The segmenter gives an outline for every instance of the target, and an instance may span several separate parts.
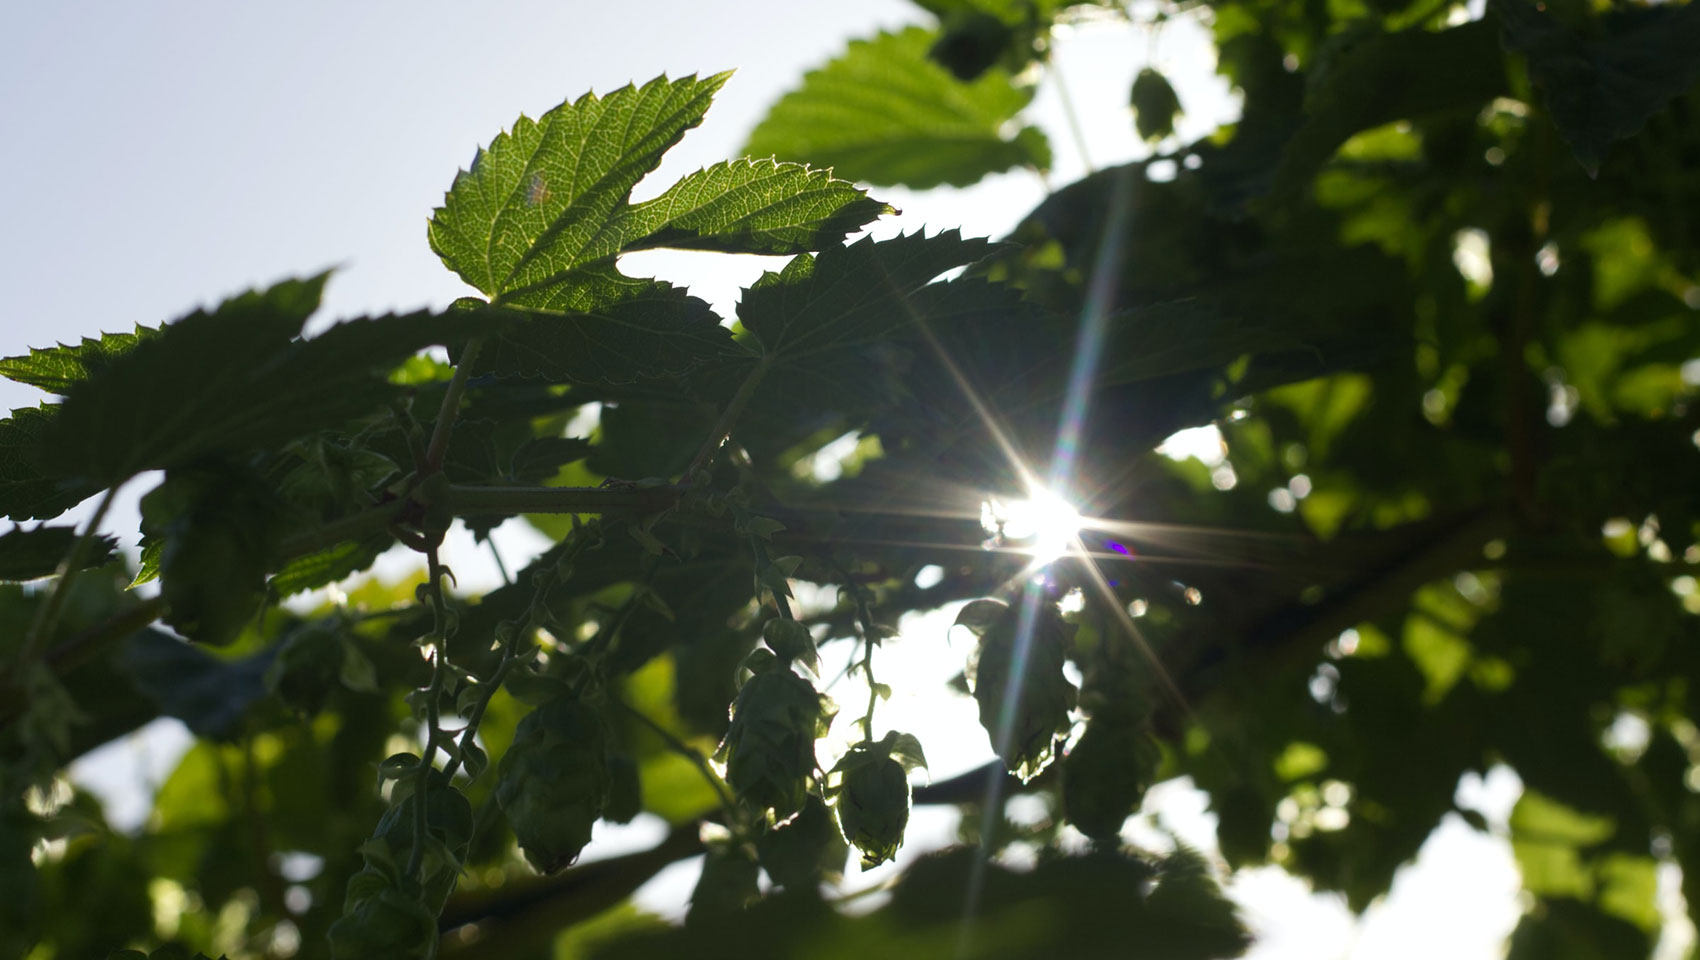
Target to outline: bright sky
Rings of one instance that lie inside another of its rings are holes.
[[[695,168],[731,156],[772,98],[855,37],[926,16],[898,0],[743,0],[736,5],[635,0],[623,4],[297,0],[263,4],[101,1],[72,5],[15,3],[0,8],[0,124],[9,145],[0,155],[0,288],[8,291],[0,354],[171,318],[245,288],[336,266],[324,318],[443,305],[467,291],[427,248],[424,223],[458,168],[521,111],[534,116],[566,98],[667,74],[738,70],[704,123],[677,147],[640,196]],[[1503,821],[1520,787],[1507,770],[1463,786],[1461,800],[1485,813],[1500,837],[1483,836],[1450,817],[1384,901],[1355,921],[1336,898],[1316,896],[1276,869],[1238,876],[1232,889],[1261,938],[1250,955],[1255,958],[1496,958],[1520,908]],[[1086,154],[1098,167],[1140,155],[1124,101],[1133,76],[1150,59],[1171,75],[1185,108],[1182,137],[1202,135],[1238,109],[1213,68],[1204,32],[1184,20],[1170,23],[1155,43],[1123,26],[1097,25],[1070,30],[1058,40],[1057,67],[1086,126]],[[909,619],[876,661],[876,672],[904,679],[878,719],[920,735],[939,779],[976,766],[991,754],[969,701],[938,702],[940,684],[961,668],[967,643],[942,644],[950,612]],[[962,227],[967,234],[1000,236],[1045,194],[1034,175],[1012,172],[963,191],[874,191],[905,212],[875,232]],[[102,790],[116,819],[136,824],[146,812],[149,790],[184,747],[182,730],[165,722],[78,765],[78,778]],[[772,261],[654,252],[631,258],[626,268],[689,284],[728,315],[738,291]],[[1214,850],[1213,822],[1198,791],[1178,782],[1154,790],[1145,810],[1193,846]],[[1049,132],[1057,155],[1056,184],[1077,179],[1088,167],[1068,130],[1054,73],[1046,78],[1031,114]],[[954,836],[954,813],[918,809],[903,861]],[[677,908],[695,873],[679,866],[651,883],[642,900],[656,909]],[[495,581],[465,538],[451,544],[453,566],[473,585]],[[654,824],[607,831],[603,851],[651,843]],[[501,541],[510,555],[537,548],[539,539],[509,523]],[[9,409],[39,401],[30,388],[0,381],[0,404]],[[111,518],[115,531],[135,530],[137,482]],[[847,680],[832,692],[845,704],[865,697]],[[1148,825],[1134,824],[1141,842],[1164,842]]]

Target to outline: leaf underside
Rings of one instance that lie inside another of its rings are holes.
[[[744,152],[831,167],[841,176],[880,185],[901,185],[921,189],[943,185],[966,186],[990,174],[1025,165],[1048,169],[1051,155],[1042,133],[1030,126],[1006,137],[1004,130],[1031,98],[1032,91],[1016,87],[1005,72],[993,68],[971,83],[962,83],[927,56],[937,34],[919,26],[853,43],[843,55],[805,76],[802,86],[781,98],[752,133]]]

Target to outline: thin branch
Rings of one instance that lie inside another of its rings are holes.
[[[433,669],[426,697],[426,737],[418,770],[414,795],[414,841],[410,852],[405,875],[413,878],[420,872],[428,831],[427,804],[433,758],[436,750],[440,719],[439,703],[446,681],[447,610],[442,585],[444,571],[434,544],[426,553],[429,579],[427,590],[433,613],[433,629],[427,639],[432,653]]]
[[[474,337],[468,341],[459,358],[455,371],[444,396],[426,453],[422,473],[433,473],[441,469],[470,370],[482,347],[482,338]]]
[[[1057,64],[1054,53],[1049,65],[1068,126],[1085,170],[1088,175],[1095,173],[1096,169],[1090,157],[1083,126],[1080,121],[1060,68]]]
[[[711,435],[693,458],[683,475],[683,484],[691,484],[696,475],[709,469],[717,453],[729,437],[744,409],[748,404],[772,363],[772,354],[764,354],[748,374],[714,426]]]
[[[315,553],[349,540],[359,539],[384,530],[399,521],[411,504],[408,499],[397,499],[329,522],[319,527],[284,539],[280,547],[280,560],[288,560]]]
[[[23,667],[35,660],[56,627],[68,595],[68,586],[78,572],[89,545],[95,537],[119,490],[127,480],[113,485],[106,490],[89,520],[67,554],[59,564],[54,582],[43,605],[38,609],[16,660],[17,667]]]
[[[495,513],[602,513],[621,510],[654,512],[676,505],[680,496],[679,490],[668,486],[639,487],[634,486],[571,487],[477,486],[449,484],[441,488],[442,505],[458,516]]]

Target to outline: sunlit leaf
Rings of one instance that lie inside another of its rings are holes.
[[[838,176],[883,185],[901,185],[921,189],[945,184],[965,186],[987,175],[1023,165],[1046,169],[1052,159],[1044,135],[1030,126],[1008,136],[1004,130],[1033,94],[1015,86],[1003,71],[991,70],[972,83],[964,84],[927,56],[936,34],[918,26],[863,41],[854,41],[843,55],[805,76],[802,86],[781,98],[752,133],[744,152],[750,156],[799,161],[833,169]]]
[[[739,321],[759,338],[765,351],[793,364],[833,350],[873,343],[912,322],[903,300],[944,272],[982,258],[992,247],[985,240],[965,239],[954,229],[929,238],[917,232],[878,243],[868,237],[848,246],[794,259],[779,273],[767,273],[745,292],[738,309]]]
[[[140,341],[158,335],[158,328],[138,327],[131,333],[107,333],[98,338],[84,338],[79,344],[33,349],[27,355],[0,359],[0,376],[37,387],[51,393],[64,394],[75,384],[101,371],[116,358],[128,352]]]
[[[382,377],[389,367],[425,347],[500,327],[499,316],[467,311],[387,317],[343,323],[308,341],[295,339],[307,317],[316,309],[326,275],[233,297],[211,311],[200,310],[168,325],[107,365],[97,376],[74,385],[44,439],[43,461],[55,469],[102,483],[114,483],[142,470],[187,464],[215,450],[250,449],[282,441],[372,410],[397,389]]]
[[[480,371],[505,376],[542,379],[557,383],[610,384],[683,373],[702,362],[735,353],[731,336],[705,302],[661,281],[630,279],[609,268],[581,273],[544,291],[534,291],[515,298],[521,308],[499,311],[517,321],[486,344],[474,366]]]
[[[894,212],[890,206],[871,199],[851,183],[833,178],[829,170],[812,170],[802,164],[746,159],[717,164],[685,177],[660,196],[629,208],[620,226],[631,238],[625,249],[663,247],[768,254],[787,254],[819,249],[832,244],[881,215]]]
[[[429,235],[433,250],[467,282],[490,297],[504,299],[521,290],[545,288],[579,267],[614,255],[629,238],[614,215],[627,200],[633,186],[658,164],[664,152],[701,121],[714,95],[730,75],[722,73],[700,80],[693,75],[672,82],[661,76],[639,87],[628,86],[601,97],[590,94],[557,106],[535,121],[523,116],[478,153],[470,169],[460,173],[431,220]]]

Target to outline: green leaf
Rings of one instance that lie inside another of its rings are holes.
[[[926,769],[928,765],[919,739],[912,734],[895,732],[887,733],[888,754],[900,763],[906,772],[917,768]]]
[[[253,449],[287,440],[370,411],[398,389],[383,378],[388,369],[428,345],[453,343],[469,335],[500,329],[506,318],[492,311],[426,312],[345,322],[308,341],[293,339],[318,303],[327,274],[233,297],[210,312],[201,310],[171,324],[72,389],[44,439],[43,460],[67,474],[110,485],[143,470],[184,465],[217,452]]]
[[[539,437],[525,442],[515,452],[510,463],[510,472],[514,480],[521,483],[538,483],[553,477],[562,466],[582,459],[591,453],[592,447],[587,439],[578,437]]]
[[[1492,24],[1479,21],[1441,31],[1414,29],[1389,34],[1356,32],[1336,35],[1312,71],[1305,105],[1306,119],[1285,146],[1275,177],[1275,193],[1281,194],[1301,188],[1353,134],[1399,120],[1409,120],[1446,110],[1475,110],[1506,91],[1503,59]]]
[[[1025,165],[1046,169],[1052,158],[1043,134],[1030,126],[1006,137],[1004,130],[1032,97],[1031,91],[1017,88],[1002,70],[989,70],[974,82],[963,84],[927,55],[937,36],[925,28],[911,27],[898,33],[883,33],[871,40],[853,41],[843,55],[805,76],[802,86],[781,98],[751,135],[744,153],[833,167],[838,175],[875,184],[928,188],[944,184],[966,186],[989,174]]]
[[[965,239],[954,229],[929,238],[918,232],[879,242],[866,238],[846,247],[830,248],[815,256],[798,256],[779,273],[767,273],[745,291],[737,311],[743,326],[758,337],[766,353],[787,364],[818,357],[846,348],[876,343],[910,324],[912,317],[903,300],[946,271],[974,262],[989,253],[992,244],[980,239]]]
[[[53,518],[100,490],[99,485],[69,478],[61,472],[49,470],[42,462],[45,436],[59,412],[59,407],[45,404],[39,407],[13,410],[10,419],[0,420],[0,513],[15,521]]]
[[[375,693],[379,691],[376,670],[370,659],[354,644],[350,642],[343,644],[339,674],[339,679],[344,686],[353,691],[368,693]]]
[[[25,581],[53,575],[76,541],[79,534],[75,528],[66,526],[43,526],[32,529],[14,529],[0,536],[0,581]],[[117,541],[109,537],[97,537],[92,550],[86,550],[79,569],[100,566],[110,560]]]
[[[871,199],[852,183],[834,178],[829,170],[811,170],[807,165],[746,158],[714,165],[683,178],[661,196],[628,209],[620,228],[633,239],[625,244],[625,250],[663,247],[763,254],[793,254],[837,244],[847,235],[882,215],[896,212],[890,206]]]
[[[264,678],[276,654],[272,649],[236,661],[215,657],[199,647],[151,628],[137,633],[125,641],[118,657],[131,683],[166,716],[182,720],[197,736],[227,740],[239,734],[248,715],[268,693]]]
[[[99,339],[85,338],[77,345],[61,345],[52,348],[32,349],[28,355],[0,359],[0,376],[58,394],[66,394],[73,385],[100,372],[116,358],[126,353],[142,340],[157,335],[159,329],[138,326],[133,333],[104,333]]]
[[[625,205],[632,187],[658,164],[663,153],[700,122],[714,96],[730,74],[721,73],[701,80],[693,76],[670,82],[663,76],[640,87],[628,86],[600,98],[592,94],[559,105],[535,121],[523,116],[477,155],[470,169],[459,174],[430,222],[430,244],[449,268],[489,297],[504,300],[520,290],[546,288],[583,265],[615,255],[628,238],[615,214]]]
[[[268,581],[268,589],[272,596],[282,598],[339,581],[370,566],[394,541],[388,534],[377,534],[362,540],[348,540],[318,552],[299,557],[289,562]],[[157,547],[154,571],[157,575]]]
[[[1521,0],[1494,0],[1492,6],[1505,28],[1505,47],[1528,58],[1531,77],[1540,89],[1550,117],[1582,166],[1591,174],[1596,172],[1612,142],[1632,136],[1671,99],[1690,89],[1700,77],[1700,7],[1692,3],[1633,9],[1603,18],[1605,37],[1587,41],[1558,22],[1543,6]]]
[[[518,321],[485,343],[473,369],[505,377],[538,378],[557,383],[610,384],[680,374],[708,360],[734,352],[732,337],[705,302],[663,282],[628,278],[609,268],[579,275],[546,291],[535,291],[520,298],[527,309],[498,311]]]

